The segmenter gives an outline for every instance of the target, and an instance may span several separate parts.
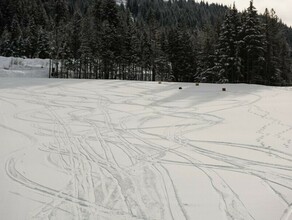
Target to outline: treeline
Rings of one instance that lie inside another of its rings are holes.
[[[251,1],[249,8],[241,14],[238,13],[235,7],[228,11],[221,26],[217,43],[215,46],[214,54],[207,54],[203,59],[209,59],[210,64],[207,68],[203,68],[200,74],[200,78],[208,81],[231,82],[242,82],[268,84],[285,84],[291,81],[291,47],[288,43],[285,35],[284,28],[273,10],[269,12],[266,8],[265,14],[259,17]]]
[[[251,1],[249,8],[242,13],[238,13],[235,7],[228,8],[221,5],[182,0],[128,0],[126,5],[118,5],[114,0],[0,0],[0,54],[6,56],[14,56],[48,58],[52,58],[52,70],[51,75],[55,77],[66,77],[106,79],[168,80],[179,81],[229,82],[234,83],[240,82],[268,84],[286,84],[291,83],[291,58],[292,30],[283,24],[272,9],[259,16]]]

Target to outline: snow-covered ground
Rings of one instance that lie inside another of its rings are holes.
[[[0,56],[0,77],[29,77],[48,78],[49,76],[49,59],[29,59],[10,57],[6,57]]]
[[[219,220],[223,219],[264,220],[292,220],[292,87],[281,88],[250,85],[225,85],[169,83],[126,81],[42,79],[25,78],[0,78],[0,219],[12,220],[19,219],[47,219],[152,220]],[[227,88],[226,93],[221,90],[223,86]]]

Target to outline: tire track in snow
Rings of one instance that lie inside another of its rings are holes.
[[[286,160],[291,161],[291,158],[287,159],[283,157],[285,157],[285,155],[281,155],[283,156],[282,159]],[[251,103],[256,103],[257,101],[261,99],[261,98],[260,98],[255,101]],[[263,167],[266,168],[266,166],[269,164],[263,164]],[[277,167],[280,169],[285,169],[285,167]],[[273,164],[271,164],[271,167],[275,167],[275,165]],[[257,176],[260,177],[261,179],[265,179],[261,176]],[[237,106],[235,107],[241,107],[241,105]],[[227,108],[223,109],[223,110],[228,109],[230,108]],[[254,163],[254,161],[251,161],[249,162]],[[237,159],[239,158],[235,158],[233,159]],[[224,159],[221,161],[225,161]],[[222,111],[222,110],[221,108],[220,111]],[[291,181],[290,177],[289,180]],[[278,157],[280,156],[278,155],[277,155]],[[214,112],[216,112],[215,110]],[[259,151],[261,151],[260,149]],[[208,153],[210,153],[209,151]],[[254,175],[256,175],[255,173]],[[207,154],[206,155],[207,157]]]
[[[230,184],[219,175],[219,170],[227,170],[255,176],[270,184],[281,184],[289,190],[292,176],[285,174],[292,171],[290,166],[285,166],[284,162],[291,163],[291,156],[279,150],[245,144],[188,140],[185,135],[200,129],[206,129],[223,121],[215,113],[254,104],[261,98],[227,104],[209,112],[197,113],[197,108],[187,109],[191,112],[184,111],[176,107],[168,107],[159,102],[160,98],[148,92],[152,86],[138,90],[142,84],[133,89],[139,94],[124,93],[125,98],[121,101],[111,100],[115,95],[120,95],[119,89],[126,86],[131,86],[132,82],[123,82],[109,91],[107,87],[95,88],[95,82],[90,82],[88,87],[83,89],[83,85],[67,86],[60,86],[58,92],[43,86],[41,95],[35,96],[30,95],[38,92],[38,88],[25,91],[25,95],[13,94],[14,98],[40,107],[15,115],[16,119],[32,123],[37,131],[36,135],[52,139],[47,143],[43,143],[39,149],[49,154],[47,161],[56,169],[71,177],[64,189],[57,190],[35,183],[24,175],[20,175],[17,170],[10,168],[7,174],[17,182],[53,199],[32,213],[37,218],[47,217],[53,219],[58,217],[58,210],[73,211],[74,215],[67,218],[84,219],[88,218],[113,219],[191,219],[180,199],[180,189],[177,189],[171,173],[167,168],[167,163],[192,166],[208,178],[213,188],[222,199],[228,217],[235,220],[239,216],[245,219],[254,219]],[[262,155],[270,155],[277,158],[277,163],[257,161],[223,152],[219,152],[214,148],[206,149],[207,144],[211,146],[227,146],[231,148],[239,148],[249,152],[256,152]],[[143,106],[135,99],[140,98],[147,93],[147,100],[153,103],[137,112],[119,111],[113,108],[111,104],[120,103],[130,107]],[[166,114],[173,118],[173,123],[165,125],[162,134],[155,132],[155,126],[144,126],[148,123],[155,123]],[[190,150],[196,154],[201,155],[226,164],[227,165],[208,164],[186,154],[184,150]],[[114,151],[114,147],[120,150],[131,164],[127,167],[118,160],[119,155]],[[187,162],[164,159],[167,154],[173,154],[180,158],[184,158]],[[16,162],[18,155],[11,155],[13,159],[7,164],[13,166]],[[138,123],[137,129],[128,127],[129,122]],[[156,207],[161,208],[156,214],[148,212]],[[274,188],[274,193],[281,197],[280,193]],[[100,95],[102,91],[110,97]],[[192,123],[187,121],[196,118]],[[169,199],[175,197],[175,202]],[[77,129],[77,125],[83,127]]]

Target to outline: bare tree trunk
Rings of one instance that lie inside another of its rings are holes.
[[[49,59],[49,78],[51,78],[51,63],[52,63],[51,59]]]
[[[59,61],[58,61],[55,63],[56,67],[56,74],[59,79],[59,69],[58,71],[59,67],[58,69],[59,63]]]
[[[90,62],[89,65],[89,77],[91,80],[92,76],[92,62]]]
[[[82,61],[80,60],[79,72],[78,76],[79,74],[79,79],[81,79],[82,69]]]

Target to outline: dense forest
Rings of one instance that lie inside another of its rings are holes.
[[[202,82],[257,83],[269,85],[282,85],[291,84],[292,78],[292,59],[291,55],[292,41],[292,29],[283,24],[277,16],[275,11],[266,9],[265,14],[259,14],[251,1],[244,12],[238,12],[235,5],[230,8],[216,4],[211,4],[189,0],[128,0],[125,4],[110,0],[0,0],[0,55],[4,56],[50,58],[52,67],[50,75],[54,77],[64,77],[110,79],[165,80],[191,82],[198,81]]]

